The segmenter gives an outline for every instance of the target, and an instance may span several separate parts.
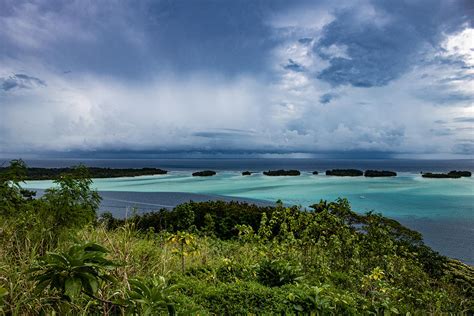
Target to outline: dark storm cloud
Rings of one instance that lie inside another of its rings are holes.
[[[305,67],[300,64],[299,64],[292,59],[288,59],[288,63],[282,67],[285,69],[297,72],[303,72],[305,71]]]
[[[456,144],[453,148],[453,152],[460,154],[470,155],[474,154],[474,144],[470,142],[464,142]]]
[[[5,6],[9,9],[2,12],[7,16],[0,25],[6,32],[0,32],[0,55],[10,55],[19,49],[22,53],[31,52],[50,63],[78,72],[87,72],[141,79],[159,72],[189,73],[195,71],[217,71],[230,76],[244,72],[256,73],[268,66],[264,61],[268,53],[279,41],[273,34],[273,28],[265,22],[267,17],[274,12],[283,10],[291,5],[284,1],[243,0],[239,1],[187,1],[183,0],[167,1],[118,1],[108,0],[97,2],[78,1],[73,3],[61,1],[19,1],[9,1]]]
[[[174,68],[178,68],[186,71],[200,69],[215,69],[233,74],[248,71],[253,72],[262,70],[266,65],[265,60],[267,52],[277,44],[278,40],[272,36],[272,29],[265,21],[266,17],[273,12],[288,6],[283,1],[262,1],[258,0],[230,1],[185,1],[179,0],[158,2],[150,6],[149,13],[149,22],[146,27],[147,31],[151,33],[161,49],[161,57],[172,63]]]
[[[327,94],[323,94],[320,98],[320,103],[325,104],[326,104],[330,103],[333,99],[338,97],[338,95],[333,93],[325,93]]]
[[[9,91],[15,89],[31,89],[40,86],[46,86],[46,83],[41,79],[23,74],[14,74],[5,78],[0,77],[0,90]]]
[[[304,44],[309,44],[314,40],[311,38],[302,38],[298,40],[299,43]]]
[[[235,129],[219,129],[217,130],[211,130],[194,132],[192,135],[195,136],[207,138],[239,138],[252,136],[254,133],[250,131]]]
[[[335,20],[326,26],[323,31],[323,35],[314,48],[316,53],[322,58],[329,62],[330,66],[319,73],[318,78],[328,82],[335,86],[347,84],[358,87],[364,87],[383,86],[405,73],[413,65],[420,62],[421,50],[428,46],[437,48],[444,32],[453,32],[458,30],[472,19],[465,12],[466,6],[462,3],[452,3],[448,6],[445,1],[372,1],[374,11],[366,16],[359,16],[353,13],[353,8],[337,12]],[[332,47],[345,47],[347,57],[333,56],[327,51]]]

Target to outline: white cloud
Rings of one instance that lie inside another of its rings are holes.
[[[93,33],[86,31],[86,26],[78,19],[73,15],[65,16],[59,12],[50,11],[42,13],[38,4],[32,3],[24,3],[12,8],[12,14],[4,16],[0,16],[0,33],[18,46],[29,49],[36,49],[45,48],[52,43],[70,38],[77,40],[89,41],[94,39]],[[76,11],[76,15],[81,12]]]
[[[365,150],[419,153],[450,152],[458,139],[470,138],[469,131],[455,129],[460,123],[452,123],[454,118],[472,116],[472,111],[465,107],[440,107],[418,97],[414,92],[433,84],[419,75],[429,70],[434,78],[440,77],[433,68],[416,69],[386,86],[368,89],[345,86],[333,91],[327,83],[309,78],[307,73],[281,69],[279,77],[272,85],[247,77],[230,80],[203,74],[183,78],[169,75],[140,83],[90,75],[61,74],[42,67],[18,65],[0,69],[2,75],[15,71],[15,67],[35,70],[31,74],[45,81],[46,86],[0,94],[2,112],[1,131],[7,131],[0,143],[3,152],[123,149],[132,150],[230,150],[308,152],[356,150]],[[447,135],[432,132],[440,128],[436,120],[448,121],[452,133]],[[339,97],[327,104],[320,104],[319,97],[329,91],[336,92]]]
[[[9,104],[2,107],[2,128],[8,129],[12,138],[3,140],[6,147],[18,150],[78,150],[97,149],[103,147],[124,147],[132,149],[171,149],[183,146],[199,146],[201,139],[191,135],[195,132],[213,129],[234,128],[251,130],[256,126],[263,126],[259,121],[265,117],[260,113],[264,88],[251,79],[243,78],[228,82],[200,74],[182,81],[169,76],[138,84],[88,75],[75,77],[71,75],[60,75],[45,71],[38,75],[49,85],[34,90],[9,92],[0,95],[0,102]]]
[[[340,58],[351,59],[351,58],[347,53],[347,46],[343,45],[337,45],[333,44],[328,47],[321,47],[320,52],[326,55],[330,58]]]
[[[460,32],[456,34],[447,37],[442,46],[445,50],[444,55],[449,57],[452,56],[456,56],[461,59],[469,66],[474,67],[474,28],[470,28],[466,26],[466,28]]]

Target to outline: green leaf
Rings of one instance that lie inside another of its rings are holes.
[[[301,312],[305,311],[304,310],[302,306],[298,304],[299,305],[294,304],[296,305],[293,305],[294,310]]]
[[[8,294],[8,292],[5,288],[1,287],[0,288],[0,299]]]
[[[80,279],[73,277],[75,278],[70,278],[66,279],[65,284],[65,294],[72,299],[73,299],[79,295],[82,287],[82,283]]]
[[[57,264],[57,263],[61,263],[65,265],[69,264],[69,262],[66,257],[62,254],[55,253],[50,252],[46,254],[48,255],[47,256],[46,260],[50,263]]]
[[[89,283],[91,290],[93,294],[97,292],[99,285],[99,283],[97,279],[93,278],[89,278]]]
[[[96,252],[104,253],[108,253],[108,250],[100,245],[93,243],[89,243],[84,246],[84,251],[89,252],[93,251]]]

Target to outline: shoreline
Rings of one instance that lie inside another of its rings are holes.
[[[383,215],[398,221],[402,224],[421,233],[426,244],[442,254],[452,258],[455,258],[467,264],[474,265],[474,249],[469,241],[474,239],[474,232],[472,228],[474,224],[474,219],[470,221],[464,218],[448,218],[444,217],[432,218],[425,216],[420,216],[414,215],[403,215],[399,216]],[[180,204],[187,202],[191,200],[195,202],[203,202],[211,200],[234,201],[245,202],[262,206],[274,206],[276,201],[270,201],[212,194],[201,194],[181,192],[140,192],[118,191],[98,191],[103,199],[98,213],[111,212],[115,217],[124,218],[133,213],[133,209],[137,208],[137,214],[141,214],[156,211],[163,208],[170,209]],[[366,211],[353,207],[355,212],[363,214]],[[291,203],[285,203],[285,205],[291,206]],[[39,193],[45,192],[39,189]]]
[[[176,175],[179,176],[186,176],[198,178],[205,178],[209,179],[216,178],[223,175],[236,175],[247,178],[262,176],[274,178],[282,177],[287,178],[296,178],[304,176],[336,178],[353,179],[361,178],[370,179],[385,179],[396,178],[406,176],[418,176],[425,179],[443,180],[467,178],[471,178],[470,176],[456,177],[437,177],[423,176],[424,174],[439,173],[443,171],[435,171],[423,173],[420,171],[406,171],[392,170],[397,175],[383,176],[367,176],[363,174],[355,176],[338,175],[326,174],[324,170],[322,171],[308,169],[304,170],[297,170],[300,174],[291,176],[285,175],[267,175],[265,170],[257,171],[253,170],[248,174],[242,174],[248,171],[232,170],[228,169],[220,170],[216,170],[214,175],[207,176],[195,175],[203,171],[197,171],[194,169],[177,169],[173,170],[162,170],[167,172],[152,174],[148,173],[137,175],[128,175],[106,176],[95,177],[91,174],[91,179],[95,180],[120,179],[134,179],[156,177],[164,177]],[[54,177],[52,178],[38,178],[26,179],[27,182],[36,181],[51,181],[55,179]],[[114,169],[118,171],[125,170],[127,169]],[[364,173],[367,170],[360,170]],[[48,169],[56,169],[54,168],[45,168]]]
[[[330,169],[348,169],[353,168],[366,170],[370,169],[391,170],[398,172],[408,171],[413,172],[448,172],[452,170],[474,170],[474,159],[355,159],[347,159],[337,158],[333,159],[321,158],[245,158],[241,159],[229,158],[190,158],[126,159],[69,158],[40,159],[23,159],[29,167],[50,168],[70,167],[81,163],[89,167],[112,168],[140,168],[147,167],[160,168],[171,171],[195,171],[208,169],[218,171],[228,170],[241,172],[247,170],[262,171],[284,169],[295,169],[303,171],[324,171]],[[10,159],[3,158],[7,163]]]

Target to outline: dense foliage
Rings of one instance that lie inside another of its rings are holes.
[[[212,176],[216,175],[216,172],[211,170],[205,170],[203,171],[199,171],[192,173],[192,176],[199,176],[201,177]]]
[[[90,177],[95,178],[105,178],[128,177],[140,176],[149,175],[159,175],[166,174],[168,171],[156,168],[123,168],[119,169],[111,168],[107,168],[89,167],[88,170]],[[74,168],[32,168],[30,167],[26,169],[25,178],[27,180],[40,180],[55,179],[64,174],[68,174],[74,172]],[[7,167],[0,167],[0,173],[9,171]]]
[[[397,176],[397,173],[392,171],[388,171],[382,170],[384,171],[372,170],[367,170],[364,172],[364,176],[367,177],[392,177]]]
[[[285,207],[280,201],[273,207],[259,207],[248,203],[222,202],[185,203],[170,211],[165,210],[125,219],[115,219],[108,212],[96,220],[99,195],[90,189],[91,182],[86,169],[80,166],[56,180],[57,186],[38,199],[33,199],[33,193],[20,188],[26,170],[22,161],[15,161],[0,175],[0,314],[13,315],[45,314],[72,315],[93,315],[228,314],[302,314],[325,315],[354,314],[417,314],[472,313],[474,309],[474,267],[442,256],[423,244],[421,235],[388,218],[372,213],[361,215],[353,212],[345,198],[333,202],[319,201],[310,212],[297,207]]]
[[[331,170],[326,170],[326,175],[331,176],[362,176],[363,174],[364,173],[360,170],[354,169],[333,169]]]
[[[447,174],[456,174],[461,176],[462,177],[471,177],[472,175],[473,174],[469,171],[459,171],[453,170],[455,171],[451,171]]]
[[[278,170],[274,170],[264,171],[263,174],[267,176],[298,176],[301,174],[300,171],[296,170],[285,170],[282,169]]]
[[[429,178],[456,178],[467,177],[471,177],[472,173],[469,171],[458,171],[454,170],[447,173],[424,173],[423,172],[422,177]]]

